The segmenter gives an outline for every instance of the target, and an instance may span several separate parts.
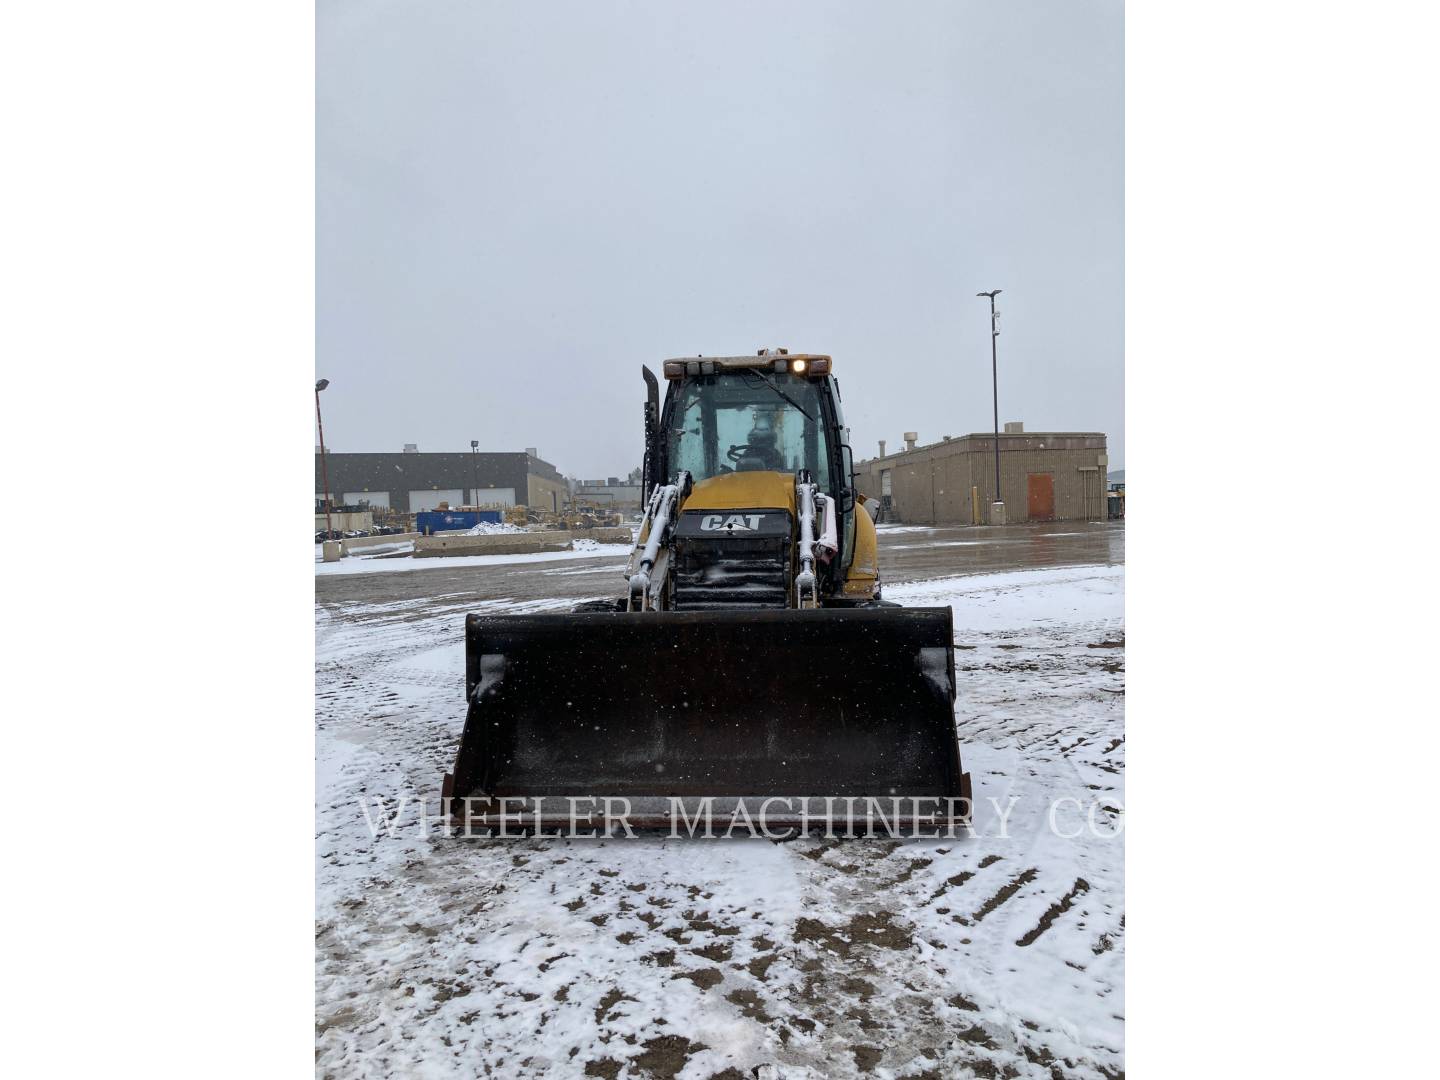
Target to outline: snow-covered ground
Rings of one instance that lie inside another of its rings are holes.
[[[317,606],[317,1074],[323,1076],[678,1077],[682,1080],[802,1077],[1113,1077],[1123,1071],[1123,837],[1116,835],[1123,808],[1123,566],[1081,566],[891,584],[885,595],[907,605],[951,605],[955,613],[958,731],[977,799],[976,836],[945,840],[458,840],[420,832],[419,796],[434,810],[438,779],[450,763],[463,721],[463,616],[466,611],[567,610],[573,598],[478,601],[466,595]]]

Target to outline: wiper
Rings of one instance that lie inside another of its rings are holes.
[[[812,414],[782,390],[768,377],[762,373],[751,369],[746,371],[746,376],[753,376],[758,379],[772,391],[779,396],[813,423],[816,419]]]

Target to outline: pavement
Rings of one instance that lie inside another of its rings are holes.
[[[1060,522],[1051,524],[980,527],[881,525],[878,532],[882,584],[918,581],[945,576],[1076,565],[1117,565],[1124,562],[1124,522]],[[342,574],[316,578],[316,601],[322,606],[418,601],[417,611],[424,610],[426,600],[443,597],[447,606],[460,596],[521,601],[551,599],[561,595],[583,600],[624,594],[624,555],[611,548],[605,556],[549,562],[516,562],[488,565],[479,570],[473,565],[443,566],[441,560],[428,560],[422,573],[400,573],[413,565],[410,560],[387,561],[382,567],[395,573]]]

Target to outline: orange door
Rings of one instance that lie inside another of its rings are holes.
[[[1053,520],[1055,514],[1053,474],[1047,473],[1028,473],[1028,519],[1033,520]]]

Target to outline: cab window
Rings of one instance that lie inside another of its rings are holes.
[[[687,470],[696,481],[733,472],[774,471],[793,473],[805,467],[824,491],[830,491],[828,443],[817,385],[807,379],[787,374],[747,371],[737,374],[691,378],[680,386],[668,430],[670,470]]]

